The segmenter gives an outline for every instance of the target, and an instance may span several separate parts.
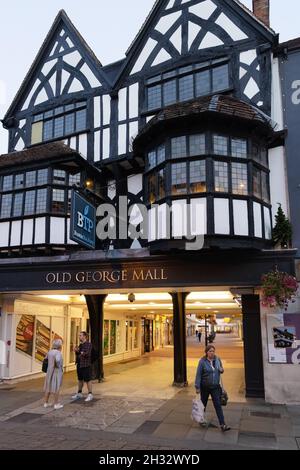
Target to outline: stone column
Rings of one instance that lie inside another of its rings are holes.
[[[262,350],[262,339],[260,313],[260,299],[258,295],[242,295],[243,330],[244,342],[245,371],[246,389],[246,397],[264,398],[265,395],[264,390],[263,355]]]
[[[97,351],[99,359],[92,366],[92,376],[93,380],[98,379],[100,383],[104,378],[103,355],[103,336],[104,314],[104,304],[106,295],[85,295],[90,320],[91,340],[94,349]]]
[[[173,386],[180,387],[184,387],[188,385],[187,376],[187,365],[186,342],[186,323],[185,300],[188,294],[189,293],[176,292],[178,293],[171,293],[173,304],[173,320],[174,342],[174,381]]]

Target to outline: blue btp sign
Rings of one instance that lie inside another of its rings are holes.
[[[70,239],[86,247],[91,249],[95,249],[96,239],[96,211],[95,207],[77,192],[73,189],[72,196],[72,204],[70,230]]]

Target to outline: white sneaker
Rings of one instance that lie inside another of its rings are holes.
[[[77,400],[83,398],[83,394],[81,393],[76,393],[76,394],[72,396],[73,401],[74,400]]]
[[[87,398],[86,397],[85,402],[89,402],[93,400],[93,395],[91,394],[89,394]]]
[[[63,408],[65,406],[62,404],[55,404],[54,407],[55,410],[58,410]]]
[[[44,408],[47,408],[51,406],[52,405],[48,403],[44,403],[43,407],[44,405]]]

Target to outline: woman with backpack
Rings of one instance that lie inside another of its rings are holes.
[[[213,402],[222,432],[230,431],[230,427],[225,424],[225,421],[221,403],[221,397],[222,389],[220,385],[221,374],[225,372],[220,358],[216,356],[214,346],[210,344],[205,348],[205,356],[199,361],[195,383],[196,392],[197,394],[201,393],[201,400],[206,410],[209,396],[211,396]]]
[[[54,409],[57,410],[63,408],[63,405],[59,403],[59,395],[62,384],[63,374],[63,358],[61,353],[62,347],[62,339],[57,339],[53,341],[52,348],[47,355],[48,362],[47,373],[45,378],[44,387],[45,396],[44,403],[44,407],[46,408],[50,406],[49,401],[50,395],[53,394],[54,396]]]

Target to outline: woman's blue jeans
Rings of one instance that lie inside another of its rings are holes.
[[[215,388],[209,388],[201,387],[201,400],[205,408],[206,409],[209,397],[211,395],[213,403],[219,422],[221,426],[225,424],[225,421],[223,412],[221,404],[221,387],[219,386]]]

